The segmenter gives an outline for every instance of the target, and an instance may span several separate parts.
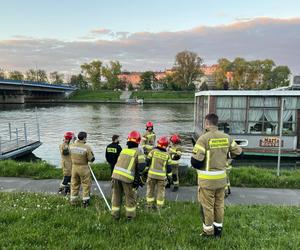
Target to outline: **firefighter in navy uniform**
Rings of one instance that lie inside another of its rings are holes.
[[[72,165],[71,191],[70,202],[74,205],[77,203],[80,187],[82,184],[82,194],[83,206],[86,207],[89,205],[90,196],[91,180],[91,175],[90,170],[88,164],[89,162],[93,162],[95,159],[93,152],[90,146],[86,144],[87,136],[87,132],[79,132],[78,139],[75,143],[70,146]]]
[[[172,172],[171,162],[171,158],[167,150],[168,144],[169,142],[167,137],[160,137],[157,143],[157,147],[150,151],[147,157],[146,161],[149,168],[148,172],[147,185],[147,190],[146,199],[148,208],[154,208],[155,197],[156,199],[156,206],[159,210],[164,204],[165,200],[165,191],[166,181],[168,177],[171,178]],[[156,194],[154,193],[156,189]]]
[[[155,144],[156,136],[155,132],[153,130],[154,126],[153,122],[150,121],[146,123],[146,132],[143,136],[142,138],[142,142],[141,144],[143,148],[145,155],[149,155],[148,154],[153,148]]]
[[[64,138],[63,142],[59,147],[61,158],[61,167],[63,171],[63,179],[61,183],[59,188],[58,193],[66,195],[70,193],[71,174],[72,172],[72,164],[70,150],[70,144],[74,137],[74,133],[72,132],[65,132],[64,134]]]
[[[111,174],[113,171],[114,167],[117,162],[119,156],[122,150],[122,148],[119,144],[119,136],[117,135],[113,135],[112,138],[112,143],[107,146],[106,149],[105,157],[111,168]]]
[[[218,131],[218,116],[214,114],[208,114],[205,119],[205,124],[206,132],[200,136],[195,145],[193,151],[191,161],[192,166],[197,169],[198,175],[198,184],[199,188],[198,197],[201,207],[201,213],[203,217],[203,231],[202,236],[210,236],[221,237],[224,214],[224,191],[227,184],[226,168],[228,152],[233,157],[240,155],[242,153],[242,149],[237,144],[230,136],[222,132]]]
[[[179,135],[175,134],[170,137],[170,141],[171,143],[168,149],[168,151],[171,157],[172,173],[172,181],[174,186],[173,191],[174,192],[178,191],[179,187],[179,161],[181,157],[182,151],[181,144],[180,146],[181,140],[181,139]]]
[[[120,212],[122,201],[122,197],[124,193],[125,199],[125,210],[127,219],[131,219],[136,217],[137,188],[141,185],[140,179],[141,175],[145,168],[145,158],[144,153],[140,151],[138,147],[141,140],[141,136],[139,132],[135,131],[131,131],[128,136],[127,144],[128,148],[122,150],[113,171],[112,176],[112,216],[116,219],[120,219]]]

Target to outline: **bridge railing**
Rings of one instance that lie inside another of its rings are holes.
[[[5,80],[0,80],[0,84],[3,83],[7,84],[20,85],[30,86],[45,87],[58,89],[67,90],[73,91],[77,89],[77,88],[74,87],[69,85],[63,85],[53,84],[42,82],[37,82],[21,80],[15,80],[3,79]]]

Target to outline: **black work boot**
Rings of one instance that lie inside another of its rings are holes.
[[[89,206],[89,200],[85,200],[84,202],[83,200],[83,207],[86,208]]]
[[[218,227],[214,226],[214,234],[215,238],[221,238],[222,232],[222,227]]]
[[[178,186],[174,186],[173,190],[171,191],[173,192],[177,192],[179,188]]]
[[[64,187],[60,187],[58,190],[58,194],[63,194],[64,192]]]
[[[70,193],[70,186],[66,186],[64,190],[65,195],[69,195]]]

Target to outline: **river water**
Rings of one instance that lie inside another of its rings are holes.
[[[106,145],[110,143],[112,134],[119,134],[122,148],[125,146],[128,132],[134,129],[143,134],[145,130],[145,124],[148,120],[154,122],[155,127],[154,130],[158,137],[162,135],[170,136],[173,133],[179,133],[183,138],[183,142],[185,151],[190,151],[192,144],[190,135],[193,129],[193,105],[189,104],[165,104],[161,105],[155,104],[134,105],[114,104],[86,104],[46,105],[10,105],[0,106],[0,136],[4,139],[8,137],[8,123],[12,123],[12,129],[14,132],[16,127],[22,128],[26,122],[29,138],[36,139],[36,118],[35,109],[37,110],[37,114],[40,126],[40,133],[43,144],[39,148],[34,151],[35,156],[55,165],[59,165],[60,157],[58,147],[62,140],[65,131],[73,131],[77,133],[80,131],[86,131],[88,135],[87,143],[91,145],[95,154],[96,161],[101,162],[105,161],[104,154]],[[22,136],[22,130],[19,135]],[[188,153],[185,157],[188,158]]]

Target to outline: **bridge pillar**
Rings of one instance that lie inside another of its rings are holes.
[[[9,95],[0,95],[0,104],[24,104],[25,102],[25,97],[24,95],[20,95],[13,94]]]

